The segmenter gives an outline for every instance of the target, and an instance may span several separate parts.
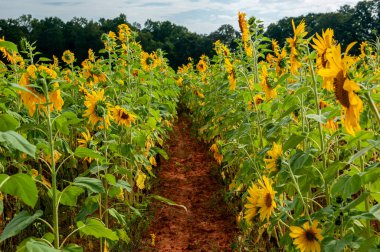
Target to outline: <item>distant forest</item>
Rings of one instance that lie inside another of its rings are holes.
[[[138,35],[138,40],[147,52],[159,49],[165,50],[171,66],[175,69],[188,61],[189,56],[196,59],[203,54],[210,56],[214,55],[213,44],[216,40],[220,40],[232,49],[238,47],[234,40],[240,36],[240,32],[235,30],[231,25],[223,25],[215,31],[209,34],[198,34],[190,31],[185,27],[177,25],[168,21],[157,21],[147,20],[143,27],[138,23],[130,24],[127,20],[126,15],[122,14],[113,19],[106,19],[102,18],[97,21],[89,20],[82,18],[74,18],[67,23],[56,17],[49,17],[41,20],[34,18],[30,15],[24,15],[15,19],[0,19],[0,37],[18,44],[21,38],[25,38],[31,42],[36,42],[37,49],[44,57],[54,55],[61,56],[64,51],[68,49],[74,52],[77,59],[78,64],[87,57],[87,49],[92,48],[96,53],[104,46],[100,40],[101,34],[110,31],[117,31],[118,24],[127,23]],[[380,0],[375,0],[358,2],[355,6],[344,5],[334,12],[324,13],[312,13],[296,17],[286,17],[268,26],[264,33],[267,37],[275,39],[282,43],[293,34],[291,23],[292,18],[297,25],[303,18],[306,22],[308,34],[320,33],[325,28],[333,28],[335,32],[335,38],[344,46],[353,41],[374,40],[380,33]]]

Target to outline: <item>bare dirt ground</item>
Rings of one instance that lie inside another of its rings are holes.
[[[187,207],[187,213],[183,208],[157,203],[155,216],[139,251],[232,251],[230,247],[237,231],[234,217],[227,213],[225,204],[222,198],[222,188],[212,173],[217,164],[212,158],[206,145],[200,142],[190,134],[190,122],[184,116],[180,116],[169,141],[166,150],[170,156],[169,160],[163,160],[158,176],[160,181],[158,188],[155,193],[172,200]],[[151,234],[155,234],[155,243],[153,247],[152,243]]]

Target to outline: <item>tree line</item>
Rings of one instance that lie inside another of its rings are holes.
[[[0,19],[0,36],[10,41],[17,43],[24,37],[31,42],[36,42],[36,46],[43,56],[60,55],[68,49],[75,53],[78,64],[87,57],[87,51],[90,47],[97,53],[103,46],[100,40],[101,34],[110,31],[116,31],[119,24],[126,23],[139,34],[137,39],[148,52],[159,49],[164,50],[171,66],[175,68],[187,62],[189,57],[197,59],[203,54],[210,56],[214,55],[213,44],[218,39],[233,50],[237,48],[236,40],[241,34],[230,25],[226,24],[209,34],[198,34],[190,31],[185,27],[177,25],[169,21],[157,21],[147,20],[143,27],[137,23],[132,24],[128,22],[125,14],[121,14],[117,17],[112,19],[102,18],[96,21],[76,17],[66,23],[57,17],[49,17],[42,19],[37,19],[28,14],[17,18]],[[307,31],[311,34],[318,33],[327,28],[333,28],[335,32],[335,38],[345,46],[352,41],[373,40],[380,32],[380,1],[376,0],[369,1],[360,1],[354,6],[345,5],[336,11],[327,13],[312,13],[296,17],[287,17],[269,25],[265,31],[267,37],[282,41],[293,34],[291,23],[292,18],[297,24],[304,18],[307,25]]]

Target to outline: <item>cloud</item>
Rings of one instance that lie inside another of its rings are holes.
[[[189,30],[204,34],[212,32],[224,24],[231,24],[238,30],[237,15],[238,11],[242,11],[247,13],[247,17],[254,16],[264,21],[265,26],[284,17],[292,17],[297,16],[311,12],[322,12],[333,11],[345,4],[356,4],[359,0],[274,0],[138,0],[64,0],[36,0],[32,1],[28,0],[16,0],[11,1],[4,1],[0,10],[0,18],[16,18],[24,14],[31,14],[37,18],[43,18],[49,16],[56,16],[66,21],[70,20],[74,17],[83,17],[96,20],[102,17],[107,18],[113,18],[119,16],[122,12],[126,15],[129,22],[134,22],[143,23],[148,19],[156,21],[163,21],[168,20],[177,24],[186,26]]]

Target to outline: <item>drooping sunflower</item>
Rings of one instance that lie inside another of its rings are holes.
[[[150,53],[150,54],[146,52],[142,52],[141,55],[141,65],[143,69],[144,70],[149,72],[157,66],[157,57],[155,53]]]
[[[18,63],[23,68],[25,64],[23,59],[19,53],[14,51],[10,51],[10,50],[4,47],[0,46],[0,52],[2,52],[4,58],[5,58],[12,64],[16,64]],[[4,38],[0,38],[0,42],[5,41],[5,39]]]
[[[84,103],[84,104],[87,108],[83,116],[88,117],[90,122],[92,126],[95,126],[98,122],[100,123],[99,128],[101,129],[105,127],[106,129],[111,124],[109,120],[113,118],[110,114],[111,110],[111,106],[110,104],[106,102],[106,100],[104,96],[104,90],[97,91],[99,92],[93,91],[90,93],[86,93],[86,99]]]
[[[228,74],[229,84],[230,82],[229,89],[231,90],[235,90],[236,88],[237,81],[236,80],[236,75],[235,70],[233,66],[228,58],[225,58],[225,67]]]
[[[341,119],[345,126],[347,132],[352,135],[361,130],[360,123],[360,114],[363,109],[363,103],[359,96],[355,93],[361,90],[358,84],[349,78],[348,72],[351,65],[352,65],[356,62],[352,57],[348,56],[348,52],[352,47],[356,43],[351,43],[347,48],[342,59],[341,52],[341,48],[339,44],[337,46],[333,46],[328,54],[327,59],[329,63],[329,67],[319,70],[317,73],[323,77],[332,78],[335,96],[342,106],[344,115],[342,115]]]
[[[265,93],[265,99],[268,100],[274,99],[277,95],[277,91],[276,88],[271,86],[269,82],[268,73],[267,67],[264,64],[261,69],[261,83],[260,83],[262,88]]]
[[[100,66],[99,67],[96,61],[95,65],[90,59],[87,59],[82,62],[82,67],[83,75],[86,79],[87,84],[92,84],[91,86],[98,83],[102,83],[106,81],[107,79],[106,75],[103,73]],[[89,54],[89,58],[95,57],[92,55],[94,54],[90,55]]]
[[[281,169],[282,155],[282,147],[280,144],[276,144],[274,141],[272,149],[267,152],[267,154],[269,157],[270,158],[265,158],[264,161],[266,163],[266,167],[269,171],[270,172],[275,172]]]
[[[306,26],[305,21],[303,20],[299,23],[297,27],[295,25],[294,20],[292,20],[292,26],[294,35],[293,38],[287,38],[286,40],[290,49],[290,66],[291,64],[290,70],[292,74],[298,74],[298,69],[302,66],[300,61],[299,58],[299,47],[307,33],[305,30]]]
[[[245,219],[249,222],[257,215],[258,211],[258,207],[257,205],[259,197],[262,193],[261,192],[262,188],[261,190],[256,184],[252,183],[251,187],[248,190],[249,195],[247,196],[248,203],[243,206],[246,208],[244,216]]]
[[[62,58],[62,59],[65,63],[69,65],[73,63],[74,63],[75,59],[75,57],[74,53],[69,50],[65,50],[67,51],[64,51]]]
[[[220,55],[229,56],[230,52],[227,46],[226,46],[219,40],[217,40],[214,44],[214,49],[218,55]]]
[[[43,82],[46,82],[47,90],[47,95],[51,103],[50,108],[50,112],[54,110],[61,111],[64,103],[59,88],[59,84],[53,80],[57,79],[57,74],[54,70],[42,65],[38,66],[38,68],[34,65],[30,65],[25,73],[22,74],[19,84],[27,88],[31,92],[21,91],[19,92],[21,99],[23,103],[28,109],[29,115],[33,116],[36,111],[37,107],[42,110],[46,112],[47,111],[46,104],[46,97],[44,92],[45,88]]]
[[[137,117],[127,110],[119,106],[115,106],[112,110],[113,114],[113,118],[116,123],[121,126],[130,127],[132,123],[135,123],[135,118]]]
[[[242,35],[242,40],[244,45],[244,49],[247,55],[247,56],[252,57],[253,52],[253,48],[250,42],[250,37],[251,37],[249,29],[249,26],[245,18],[247,14],[240,12],[239,11],[238,16],[239,25]]]
[[[317,59],[316,61],[317,65],[317,69],[329,68],[329,63],[327,59],[327,54],[329,50],[331,50],[332,46],[334,46],[335,42],[333,38],[335,32],[331,29],[329,27],[326,31],[322,31],[322,36],[321,36],[317,33],[315,38],[313,38],[313,42],[315,43],[310,45],[317,51]],[[323,88],[328,89],[326,90],[332,91],[333,89],[333,78],[329,77],[323,77]]]
[[[307,252],[319,252],[321,251],[320,244],[319,242],[323,240],[323,236],[321,235],[322,229],[316,227],[318,226],[318,220],[314,220],[311,227],[310,228],[309,222],[304,223],[302,228],[297,226],[291,226],[290,229],[290,237],[294,239],[294,240],[293,244],[302,252],[306,251]]]
[[[274,53],[274,55],[273,55],[269,53],[266,58],[267,62],[270,63],[271,67],[275,67],[277,76],[282,76],[285,72],[285,71],[287,64],[286,58],[287,54],[286,49],[284,48],[281,50],[279,46],[277,41],[274,39],[272,39],[272,49]]]
[[[263,176],[263,181],[259,180],[258,182],[262,189],[260,190],[260,194],[257,203],[257,207],[259,207],[260,208],[258,212],[260,214],[260,218],[263,222],[264,219],[270,220],[269,219],[277,205],[275,201],[275,197],[276,191],[274,191],[272,187],[273,181],[272,181],[265,176]]]

